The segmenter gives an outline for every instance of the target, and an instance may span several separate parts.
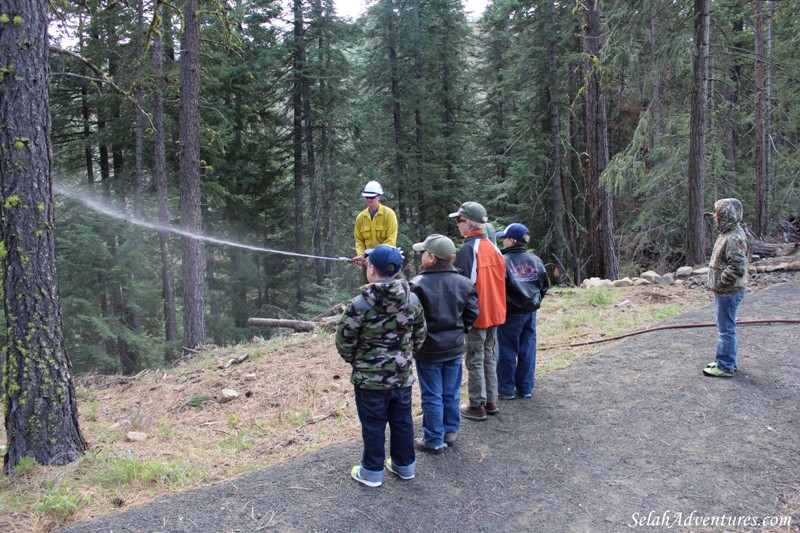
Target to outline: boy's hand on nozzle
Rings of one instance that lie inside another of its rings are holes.
[[[351,261],[355,264],[359,266],[366,266],[366,258],[362,255],[358,255],[351,259]]]

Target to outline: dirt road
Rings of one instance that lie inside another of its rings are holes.
[[[179,493],[118,514],[75,525],[65,531],[163,532],[260,531],[376,531],[497,532],[501,531],[596,532],[643,530],[760,530],[764,517],[792,518],[791,532],[800,528],[800,325],[764,325],[739,327],[740,368],[734,379],[706,378],[700,370],[714,358],[715,329],[666,330],[629,338],[598,354],[537,379],[533,399],[501,402],[501,413],[485,422],[464,421],[456,448],[440,456],[418,455],[417,478],[406,482],[388,474],[381,488],[369,489],[351,480],[348,471],[360,458],[360,442],[352,441],[323,449],[293,461],[246,475],[221,485]],[[791,282],[748,294],[740,308],[739,319],[800,318],[800,282]],[[714,322],[713,308],[705,308],[673,318],[665,323]]]

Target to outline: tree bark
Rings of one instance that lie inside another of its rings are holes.
[[[302,101],[303,73],[305,62],[304,27],[302,7],[302,0],[294,0],[294,76],[293,99],[293,136],[294,158],[293,164],[294,174],[294,236],[296,253],[305,253],[304,248],[303,183],[303,135],[302,120],[303,116]],[[296,296],[298,305],[304,300],[304,288],[301,276],[296,276]]]
[[[556,43],[556,5],[552,0],[549,4],[549,20],[550,30],[548,43],[549,61],[549,86],[550,134],[552,161],[552,187],[554,246],[553,253],[555,263],[561,272],[567,272],[566,260],[565,213],[564,206],[562,166],[562,158],[560,142],[561,119],[559,82],[558,75],[558,55]]]
[[[613,231],[613,201],[611,193],[601,184],[600,179],[609,162],[609,154],[607,124],[605,101],[600,83],[600,55],[602,36],[601,26],[602,16],[597,0],[590,0],[585,3],[584,51],[587,57],[586,64],[586,117],[587,139],[587,188],[591,211],[590,234],[592,256],[593,276],[614,280],[618,278],[618,261],[615,249]]]
[[[765,130],[765,72],[762,0],[755,0],[754,8],[755,22],[754,28],[755,48],[755,143],[756,161],[755,165],[756,189],[753,230],[759,238],[763,238],[767,233],[768,219],[768,204],[769,182],[767,163],[767,142]]]
[[[163,64],[163,40],[159,31],[153,33],[152,56],[155,85],[153,96],[154,145],[154,168],[159,224],[163,227],[170,226],[170,216],[168,196],[168,179],[167,175],[163,88],[166,83]],[[163,307],[165,326],[165,340],[170,343],[178,340],[177,317],[175,298],[173,262],[170,243],[170,233],[162,229],[159,233],[160,254],[161,258],[162,290]],[[167,8],[162,6],[162,27],[169,26],[169,19],[166,12]]]
[[[48,87],[50,73],[48,55],[48,2],[44,0],[0,0],[0,12],[21,20],[4,24],[0,34],[0,67],[5,73],[0,82],[0,114],[3,118],[3,126],[0,130],[0,201],[3,254],[4,307],[7,326],[7,358],[3,371],[5,424],[8,445],[4,458],[4,471],[9,474],[23,457],[32,457],[42,465],[64,464],[75,460],[88,448],[79,428],[75,391],[71,376],[71,364],[64,344],[56,262],[51,169],[52,162],[51,129]]]
[[[695,54],[693,67],[688,172],[688,208],[686,253],[688,264],[697,266],[705,263],[705,227],[703,221],[705,187],[707,110],[708,106],[708,76],[710,17],[710,0],[694,0],[694,34]]]
[[[200,37],[197,16],[199,9],[199,0],[186,0],[183,9],[184,30],[181,39],[181,52],[180,65],[181,75],[180,98],[180,169],[181,183],[180,208],[182,229],[198,235],[202,229],[201,194],[200,187],[200,116],[199,112],[200,90]],[[204,277],[205,267],[200,241],[189,237],[182,237],[182,261],[184,296],[184,347],[192,349],[205,343],[204,294]]]

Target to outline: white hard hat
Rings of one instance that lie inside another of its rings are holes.
[[[376,181],[372,180],[365,185],[364,189],[361,193],[363,197],[368,198],[372,198],[384,194],[382,186]]]

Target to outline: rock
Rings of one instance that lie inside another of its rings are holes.
[[[656,283],[655,279],[656,280],[661,277],[660,274],[656,273],[657,272],[650,270],[652,271],[648,271],[641,274],[640,277],[650,282],[651,283]]]
[[[710,268],[706,267],[700,267],[702,268],[698,268],[693,271],[693,275],[707,275]]]
[[[800,261],[794,261],[789,264],[789,270],[792,271],[800,271]]]
[[[603,279],[598,282],[597,287],[611,287],[612,285],[612,281],[607,279]]]
[[[144,442],[148,437],[147,433],[132,431],[126,434],[125,440],[129,442]]]
[[[757,268],[757,272],[760,273],[765,273],[767,267],[763,265],[759,265]]]
[[[685,280],[681,279],[677,279],[676,281],[675,279],[674,285],[679,286],[681,286],[685,284]]]
[[[217,401],[221,404],[226,403],[234,400],[238,398],[240,394],[236,391],[231,389],[223,389]]]
[[[185,390],[186,389],[186,385],[182,384],[180,385],[176,385],[173,389],[174,392],[181,392]]]
[[[671,273],[669,273],[662,276],[659,276],[655,281],[656,284],[661,285],[670,285],[674,284],[674,279]]]
[[[631,301],[628,299],[626,299],[621,302],[617,304],[613,305],[616,307],[620,307],[620,308],[629,306],[631,305]]]
[[[128,419],[122,419],[109,426],[109,431],[118,431],[132,427],[132,422]]]
[[[752,265],[748,265],[748,274],[756,274],[758,271],[756,266]]]
[[[765,272],[768,273],[774,272],[776,269],[774,265],[767,265],[765,268]]]
[[[789,263],[785,262],[782,262],[775,266],[775,270],[778,271],[785,271],[789,270]]]
[[[633,283],[631,279],[627,277],[624,278],[620,279],[619,279],[612,282],[611,285],[614,287],[629,287],[633,285]]]
[[[686,278],[692,275],[693,275],[694,271],[693,267],[687,266],[677,268],[676,275],[679,278]]]
[[[644,286],[651,285],[652,283],[646,279],[642,278],[638,278],[634,283],[634,286]]]
[[[248,373],[243,376],[243,379],[246,381],[254,381],[257,379],[257,375],[254,373]]]

